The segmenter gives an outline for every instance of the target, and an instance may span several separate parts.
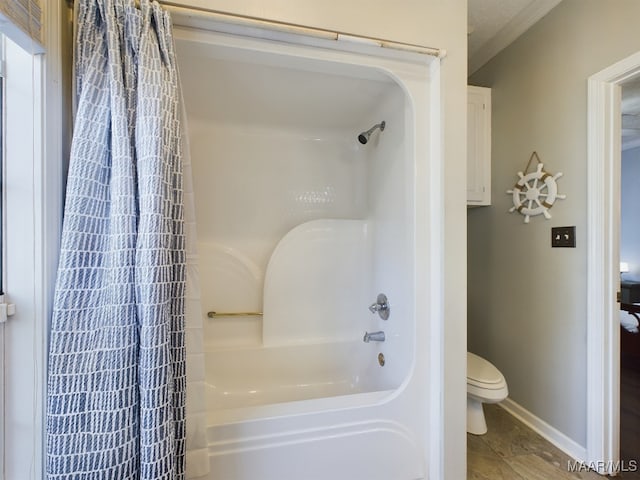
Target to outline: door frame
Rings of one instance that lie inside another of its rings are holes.
[[[620,346],[619,308],[616,297],[620,284],[619,261],[621,146],[621,85],[632,78],[640,75],[640,51],[616,63],[593,75],[588,79],[588,130],[587,241],[588,246],[587,261],[587,443],[586,460],[590,466],[602,474],[614,474],[618,466],[619,456],[620,408],[620,368],[619,364]]]

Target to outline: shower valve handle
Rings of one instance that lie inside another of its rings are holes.
[[[390,307],[387,298],[385,294],[380,293],[377,297],[377,302],[370,305],[369,310],[373,313],[378,313],[383,320],[388,320],[390,312]]]

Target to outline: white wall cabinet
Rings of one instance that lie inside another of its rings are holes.
[[[491,88],[468,86],[467,149],[467,206],[482,206],[491,204]]]

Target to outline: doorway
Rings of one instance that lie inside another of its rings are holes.
[[[620,457],[620,332],[619,307],[616,296],[620,286],[620,189],[621,167],[621,95],[622,85],[640,76],[640,51],[590,77],[588,81],[588,163],[587,235],[588,243],[587,274],[587,412],[587,462],[601,474],[613,474],[618,470]]]
[[[621,120],[622,145],[620,195],[621,200],[620,229],[620,324],[620,468],[625,478],[640,478],[637,462],[640,449],[640,264],[640,211],[636,208],[640,201],[640,123],[640,79],[635,79],[622,85]]]

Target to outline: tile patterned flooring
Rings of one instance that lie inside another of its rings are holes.
[[[592,472],[569,472],[568,463],[572,459],[499,406],[484,404],[488,430],[487,434],[480,436],[467,434],[467,480],[474,480],[602,480],[607,478]],[[620,478],[630,478],[625,476]]]

